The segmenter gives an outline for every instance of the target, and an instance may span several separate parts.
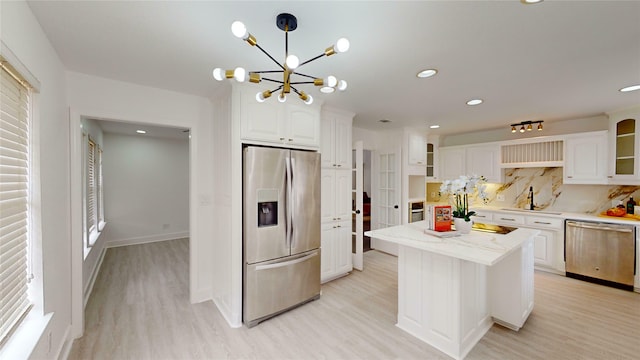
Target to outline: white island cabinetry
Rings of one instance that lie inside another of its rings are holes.
[[[494,321],[516,330],[522,327],[533,307],[533,237],[539,231],[531,229],[518,229],[506,235],[476,232],[455,237],[442,238],[425,234],[426,222],[423,221],[366,232],[369,237],[398,244],[399,248],[398,265],[398,311],[397,326],[456,359],[463,359],[489,329]]]

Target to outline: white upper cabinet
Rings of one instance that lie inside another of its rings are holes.
[[[464,175],[480,175],[485,177],[488,182],[497,183],[503,182],[503,172],[499,165],[500,163],[500,148],[499,144],[485,144],[481,145],[476,145],[449,147],[439,148],[440,174],[440,180],[452,180]]]
[[[426,152],[426,173],[427,181],[439,180],[439,170],[438,166],[439,162],[438,151],[439,140],[439,136],[435,135],[427,135]]]
[[[318,149],[320,141],[320,106],[315,104],[309,105],[295,103],[298,99],[292,96],[287,103],[280,103],[274,98],[261,103],[256,101],[255,96],[257,89],[237,85],[236,89],[239,100],[238,110],[241,124],[241,138],[247,142],[262,144],[262,143],[282,145],[289,147],[294,147]]]
[[[447,147],[439,149],[440,176],[441,180],[452,180],[457,178],[466,173],[466,154],[465,149],[460,147],[452,148],[445,148]]]
[[[320,144],[321,160],[322,167],[327,168],[351,169],[352,139],[352,120],[354,115],[337,109],[323,109],[321,113],[321,140]]]
[[[607,184],[607,165],[606,161],[608,152],[608,131],[599,131],[573,135],[565,139],[564,149],[565,153],[564,158],[565,162],[564,169],[563,183],[568,184]]]
[[[500,144],[488,144],[486,145],[475,145],[466,147],[466,171],[465,175],[480,175],[486,178],[487,182],[494,183],[503,183],[503,169],[499,166],[500,162]]]
[[[427,141],[425,136],[419,133],[411,132],[408,136],[408,161],[409,165],[427,166]]]
[[[616,184],[626,184],[631,185],[640,183],[639,160],[640,148],[640,107],[628,110],[609,114],[609,164],[608,175],[609,183]]]

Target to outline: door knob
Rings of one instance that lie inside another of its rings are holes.
[[[355,212],[356,214],[360,214],[361,211],[360,210],[356,210]]]
[[[398,205],[394,205],[394,209],[398,209],[400,207]]]

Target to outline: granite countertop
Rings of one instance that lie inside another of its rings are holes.
[[[414,248],[489,266],[496,264],[506,256],[520,247],[524,240],[537,234],[539,230],[524,228],[520,228],[505,235],[473,231],[469,234],[443,238],[427,234],[423,231],[427,228],[426,220],[407,224],[365,232],[365,235],[375,238]]]

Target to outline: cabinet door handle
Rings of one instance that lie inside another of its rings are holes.
[[[475,217],[482,218],[486,218],[486,216],[484,215],[476,215],[478,214],[474,215]]]
[[[516,221],[515,219],[511,218],[500,218],[500,220],[509,221]]]
[[[567,178],[573,178],[573,176],[567,176]]]
[[[280,137],[280,140],[283,141],[286,139],[284,137]]]
[[[550,225],[552,224],[550,222],[534,221],[535,224]]]
[[[288,139],[289,143],[290,142],[294,140],[291,138]]]

